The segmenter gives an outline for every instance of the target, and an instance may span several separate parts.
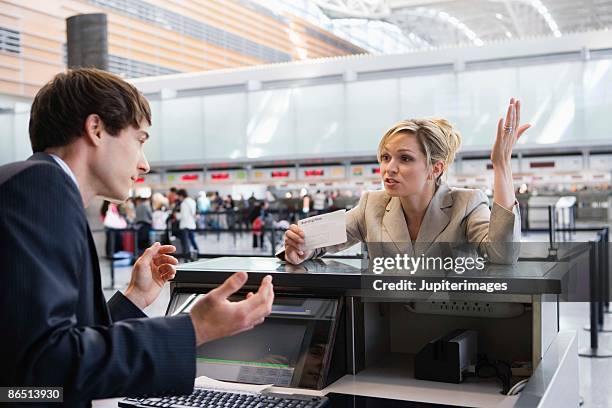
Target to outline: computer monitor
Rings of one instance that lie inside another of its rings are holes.
[[[207,343],[197,348],[197,374],[221,380],[257,384],[273,384],[277,386],[318,389],[323,388],[327,383],[333,348],[340,322],[341,302],[336,298],[319,298],[277,295],[272,308],[272,312],[263,323],[248,331],[229,337]],[[194,293],[179,293],[171,304],[170,314],[187,313],[202,294]],[[244,295],[237,295],[233,300],[239,300]]]

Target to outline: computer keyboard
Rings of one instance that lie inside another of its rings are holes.
[[[119,402],[119,407],[128,407],[132,408],[147,407],[158,407],[181,408],[191,407],[212,408],[271,408],[275,407],[282,408],[320,408],[328,406],[328,399],[324,397],[293,394],[261,393],[261,394],[245,392],[231,391],[225,391],[201,388],[195,388],[192,394],[179,396],[171,396],[156,398],[127,398]]]

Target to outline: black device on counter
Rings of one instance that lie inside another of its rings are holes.
[[[417,354],[415,358],[415,377],[419,379],[425,380],[456,383],[462,382],[464,373],[470,365],[475,365],[477,362],[477,334],[475,331],[458,329],[444,336],[432,340],[423,347]]]
[[[196,354],[197,376],[205,375],[216,380],[256,384],[273,384],[277,386],[314,389],[321,389],[344,374],[346,370],[346,355],[344,348],[346,332],[344,322],[342,304],[339,298],[310,297],[283,295],[276,295],[270,314],[263,323],[248,331],[229,337],[210,342],[198,348]],[[187,313],[201,294],[190,292],[176,294],[171,301],[168,314]],[[239,294],[229,300],[244,300],[244,294]]]
[[[329,393],[325,395],[329,400],[329,407],[332,408],[468,408],[463,406],[439,404],[416,401],[407,401],[384,398],[334,393]]]

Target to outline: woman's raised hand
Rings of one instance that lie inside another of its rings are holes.
[[[511,156],[513,147],[521,136],[531,125],[529,124],[520,125],[520,101],[511,98],[508,108],[505,120],[502,118],[498,121],[497,134],[496,139],[491,154],[491,159],[494,169],[497,167],[510,167]]]

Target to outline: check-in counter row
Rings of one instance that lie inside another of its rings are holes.
[[[361,261],[322,259],[307,262],[296,267],[271,258],[238,258],[226,257],[179,265],[175,280],[171,284],[171,298],[167,314],[186,313],[197,297],[220,284],[235,271],[249,272],[249,279],[240,298],[256,287],[265,275],[272,275],[276,294],[272,313],[263,324],[250,331],[204,345],[198,349],[197,373],[221,380],[247,383],[274,384],[282,393],[294,388],[296,392],[322,395],[338,393],[453,406],[553,407],[578,405],[578,358],[576,333],[559,331],[559,299],[573,268],[565,262],[523,262],[508,266],[488,264],[482,272],[459,275],[452,273],[428,273],[426,277],[412,275],[383,278],[362,272]],[[518,395],[510,396],[501,394],[502,386],[496,375],[463,375],[459,383],[423,380],[423,373],[415,372],[416,360],[422,359],[424,347],[434,341],[458,330],[476,334],[478,355],[494,373],[505,361],[511,364],[512,384],[525,377],[530,379]],[[425,290],[373,290],[376,279],[386,282],[404,282],[396,288],[405,289],[411,280],[416,286],[445,281],[456,285],[467,281],[482,285],[495,282],[505,282],[506,290],[489,293],[485,291],[434,292]]]

